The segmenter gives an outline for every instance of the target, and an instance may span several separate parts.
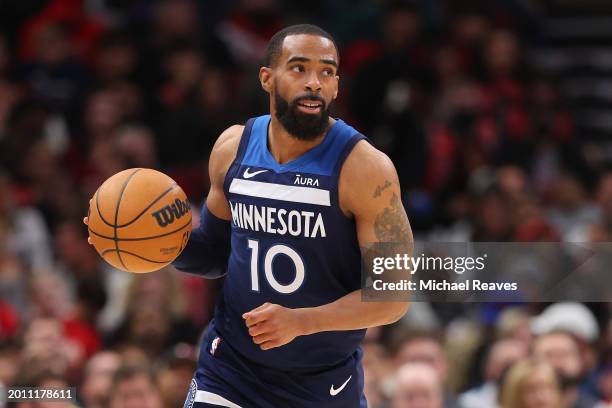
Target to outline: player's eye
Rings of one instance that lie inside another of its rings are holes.
[[[329,76],[333,76],[334,74],[333,70],[331,69],[324,69],[323,71],[324,75]]]
[[[304,66],[302,65],[296,65],[291,68],[293,70],[291,71],[298,72],[304,72]]]

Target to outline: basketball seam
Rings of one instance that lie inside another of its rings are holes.
[[[95,203],[96,201],[96,209],[101,220],[107,225],[111,227],[114,227],[114,225],[105,220],[105,219],[103,216],[99,207],[99,192],[102,188],[104,184],[96,191],[95,199],[96,198]]]
[[[168,264],[172,262],[172,260],[162,261],[158,261],[147,258],[131,252],[129,251],[119,249],[119,250],[111,249],[104,250],[101,255],[103,255],[102,256],[109,252],[119,252],[134,256],[143,260],[154,263],[163,264]]]
[[[115,241],[137,241],[154,239],[166,236],[178,232],[187,227],[191,224],[192,220],[193,219],[189,219],[185,224],[175,230],[159,235],[147,237],[133,238],[115,238],[103,235],[91,229],[88,230],[98,237]]]
[[[130,225],[135,222],[148,210],[155,204],[164,197],[164,196],[178,187],[177,183],[173,183],[172,186],[165,191],[163,192],[155,199],[140,213],[133,219],[125,224],[117,225],[117,228],[122,228]]]
[[[117,201],[115,213],[114,234],[115,249],[120,262],[123,267],[127,270],[129,270],[125,264],[122,259],[120,250],[119,249],[117,233],[117,225],[119,210],[122,198],[125,190],[128,184],[131,180],[135,174],[142,169],[138,168],[128,176],[123,185],[121,190]]]

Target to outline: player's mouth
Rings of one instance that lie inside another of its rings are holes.
[[[318,113],[320,113],[323,107],[323,103],[319,101],[313,100],[303,100],[297,103],[297,105],[299,110],[305,113],[313,114]]]

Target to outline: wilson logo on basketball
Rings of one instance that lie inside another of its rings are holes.
[[[159,210],[152,213],[152,216],[155,217],[157,222],[160,227],[165,227],[182,217],[189,212],[190,208],[190,204],[186,201],[182,201],[177,198],[174,203],[166,206]]]

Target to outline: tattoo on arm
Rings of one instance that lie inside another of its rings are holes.
[[[376,217],[374,225],[375,233],[380,242],[407,242],[410,238],[410,231],[408,221],[403,209],[400,198],[394,193],[390,201],[389,206],[385,207]]]
[[[374,231],[378,242],[374,243],[368,252],[368,260],[373,262],[372,257],[381,257],[385,258],[394,257],[399,254],[404,254],[411,255],[413,250],[412,233],[400,197],[394,192],[388,204],[380,210],[374,221]],[[410,279],[410,273],[409,269],[396,268],[385,272],[385,281],[390,282],[398,282],[403,279]],[[389,299],[388,292],[385,293],[386,300],[406,300],[405,295],[398,295]],[[382,299],[375,293],[374,298]]]
[[[386,180],[384,185],[380,186],[377,187],[373,195],[374,198],[379,197],[383,191],[392,185],[392,183],[388,180]]]

